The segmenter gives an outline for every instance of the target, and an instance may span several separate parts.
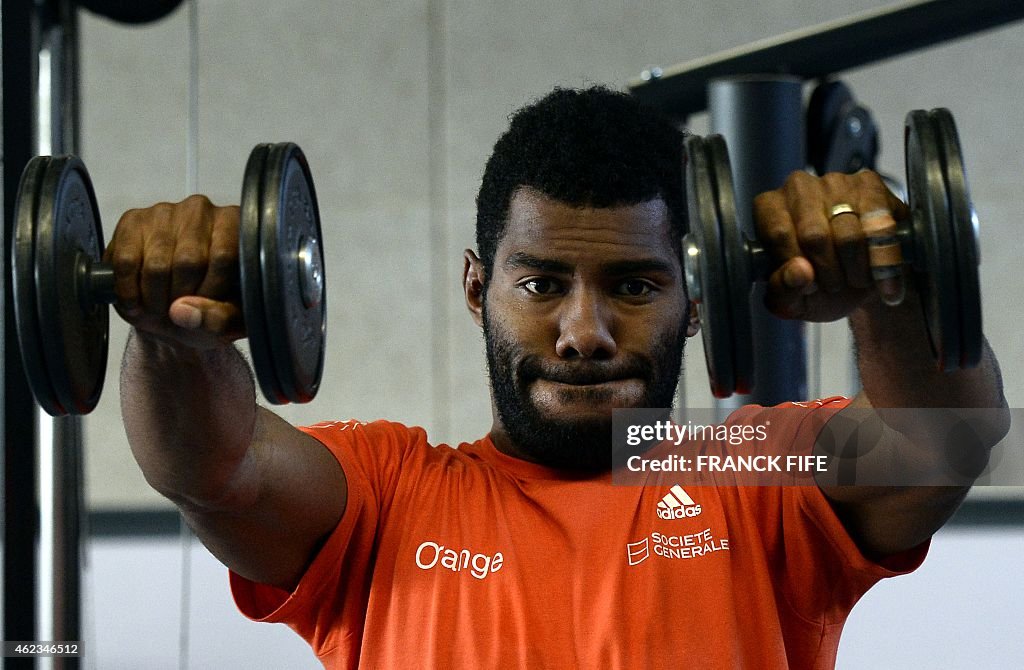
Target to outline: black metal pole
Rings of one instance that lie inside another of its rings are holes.
[[[780,187],[791,172],[803,168],[805,161],[803,119],[802,82],[798,78],[774,76],[747,76],[712,81],[708,87],[711,131],[724,136],[728,144],[733,172],[738,224],[753,237],[752,204],[756,194]],[[733,396],[718,407],[736,407],[751,402],[764,405],[773,405],[785,401],[807,399],[807,366],[803,323],[774,318],[763,306],[764,285],[759,283],[752,296],[755,368],[755,387],[751,396]]]
[[[17,342],[8,266],[13,238],[13,209],[21,172],[30,158],[35,155],[36,137],[39,18],[37,4],[23,0],[2,0],[0,15],[2,34],[2,152],[4,235],[3,273],[0,278],[4,285],[3,336],[3,535],[3,641],[29,641],[37,639],[36,595],[39,582],[37,541],[39,530],[36,445],[37,441],[36,408],[24,374]],[[35,668],[32,659],[5,659],[4,668]]]

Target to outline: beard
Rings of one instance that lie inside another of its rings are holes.
[[[633,407],[668,408],[672,406],[681,370],[686,337],[682,322],[677,330],[658,338],[648,359],[634,354],[615,360],[545,361],[542,357],[523,353],[522,348],[499,323],[490,319],[485,301],[482,317],[490,382],[498,417],[514,445],[531,460],[553,468],[591,472],[608,471],[622,456],[614,453],[611,411],[606,416],[559,419],[545,416],[531,398],[529,391],[532,382],[541,379],[576,385],[595,384],[625,378],[637,378],[643,382],[644,394]],[[573,391],[577,400],[607,401],[609,392],[595,388]]]

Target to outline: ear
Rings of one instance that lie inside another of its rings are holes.
[[[700,326],[699,312],[696,303],[692,301],[688,301],[687,314],[687,329],[686,333],[687,337],[692,337],[698,333]]]
[[[472,250],[467,249],[464,253],[463,288],[467,307],[474,321],[481,328],[483,324],[483,314],[484,286],[486,278],[482,262]]]

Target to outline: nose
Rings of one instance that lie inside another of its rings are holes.
[[[617,346],[612,330],[612,316],[609,308],[600,297],[589,292],[580,291],[570,294],[564,302],[560,313],[559,336],[555,346],[558,357],[566,359],[583,358],[606,359],[615,357]]]

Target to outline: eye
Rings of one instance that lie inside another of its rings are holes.
[[[520,283],[520,286],[525,289],[528,293],[545,296],[555,294],[561,290],[561,285],[555,280],[543,277],[534,277],[526,280]]]
[[[619,295],[631,297],[642,297],[650,294],[656,288],[651,283],[645,280],[637,279],[629,279],[619,284],[616,291]]]

